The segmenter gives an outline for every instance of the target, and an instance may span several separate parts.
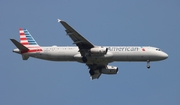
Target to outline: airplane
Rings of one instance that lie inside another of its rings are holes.
[[[17,48],[12,51],[14,52],[22,55],[22,60],[26,60],[30,57],[46,60],[53,61],[75,61],[86,64],[88,67],[90,76],[92,80],[94,79],[98,79],[101,75],[102,74],[117,74],[118,72],[118,67],[109,65],[108,64],[112,62],[122,62],[120,61],[129,62],[147,62],[147,68],[150,68],[150,62],[155,61],[165,60],[169,56],[159,48],[155,47],[147,46],[98,46],[93,44],[85,38],[75,30],[67,23],[66,22],[59,19],[58,18],[58,22],[62,24],[66,30],[65,30],[68,36],[73,40],[73,44],[76,44],[76,46],[54,46],[56,45],[50,46],[39,46],[38,44],[31,35],[27,29],[20,28],[19,32],[20,34],[20,42],[19,42],[14,39],[10,39],[12,42]]]

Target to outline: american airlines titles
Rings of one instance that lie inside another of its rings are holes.
[[[139,51],[139,47],[108,47],[108,50],[111,51]]]

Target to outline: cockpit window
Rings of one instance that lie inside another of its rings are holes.
[[[161,49],[156,49],[157,51],[161,51]]]

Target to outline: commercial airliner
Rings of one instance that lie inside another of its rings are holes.
[[[88,66],[91,79],[98,79],[101,75],[102,74],[117,74],[118,72],[118,67],[109,65],[108,64],[112,62],[116,61],[147,62],[147,68],[150,68],[150,62],[153,61],[159,61],[168,58],[168,54],[167,54],[160,49],[155,47],[145,46],[98,46],[93,44],[85,38],[75,30],[67,23],[66,22],[59,19],[58,18],[58,22],[62,24],[66,30],[65,30],[68,36],[72,39],[74,44],[77,46],[39,46],[38,44],[31,35],[27,29],[20,28],[19,32],[20,34],[20,42],[19,42],[14,39],[10,39],[14,44],[17,48],[12,51],[14,52],[22,55],[22,60],[26,60],[30,57],[46,60],[55,61],[75,61],[86,64]]]

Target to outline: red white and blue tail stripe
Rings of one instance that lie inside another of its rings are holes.
[[[19,31],[20,33],[20,43],[25,46],[28,47],[39,47],[39,46],[32,36],[31,35],[27,29],[22,29],[21,27]]]
[[[30,50],[27,52],[37,52],[42,51],[41,47],[40,47],[31,35],[27,29],[23,29],[21,28],[19,29],[20,37],[20,43],[24,46],[28,48]]]

